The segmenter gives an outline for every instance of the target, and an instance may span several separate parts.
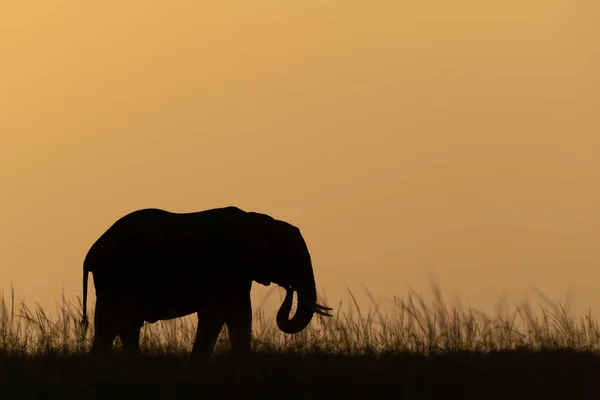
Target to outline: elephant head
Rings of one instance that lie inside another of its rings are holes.
[[[286,289],[286,296],[278,311],[276,321],[280,330],[289,334],[299,333],[307,327],[315,313],[325,316],[333,316],[325,311],[333,309],[317,304],[315,281],[310,253],[299,229],[291,224],[277,220],[262,214],[254,214],[255,222],[259,224],[261,234],[254,236],[254,242],[259,241],[259,252],[254,273],[253,280],[266,285],[273,282]],[[290,318],[294,292],[297,292],[298,304],[294,316]]]

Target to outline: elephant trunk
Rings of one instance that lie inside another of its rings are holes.
[[[286,296],[277,314],[276,320],[279,329],[285,333],[291,334],[295,334],[300,332],[308,326],[315,312],[316,300],[316,288],[314,284],[298,288],[286,287],[287,291]],[[291,318],[289,318],[291,310],[294,290],[296,290],[298,297],[298,303],[295,315]]]

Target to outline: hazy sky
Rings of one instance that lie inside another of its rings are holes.
[[[82,262],[90,246],[117,218],[138,208],[155,207],[184,212],[231,205],[268,214],[300,226],[313,256],[318,291],[324,290],[330,307],[346,297],[346,286],[363,298],[361,283],[380,301],[406,295],[408,284],[429,297],[429,275],[437,279],[449,300],[454,293],[474,307],[490,311],[505,291],[516,301],[534,286],[561,302],[570,288],[578,308],[600,309],[600,104],[600,4],[597,0],[417,1],[222,1],[131,1],[21,0],[1,5],[0,22],[0,287],[15,286],[17,296],[51,308],[63,291],[71,302],[81,295]],[[255,284],[255,300],[270,290]]]

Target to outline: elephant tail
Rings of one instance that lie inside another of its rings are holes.
[[[82,328],[83,326],[84,332],[87,331],[88,325],[89,324],[87,316],[87,303],[88,281],[89,271],[88,269],[84,267],[83,272],[83,301],[82,305],[83,309],[83,313],[81,323]]]

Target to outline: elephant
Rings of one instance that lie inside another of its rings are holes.
[[[245,211],[237,207],[228,206],[195,212],[177,213],[155,208],[139,209],[119,218],[90,248],[83,262],[83,317],[81,323],[86,330],[88,326],[87,307],[88,275],[92,272],[96,295],[94,322],[95,329],[91,354],[109,354],[115,337],[120,337],[125,354],[137,356],[141,354],[139,343],[140,331],[144,323],[177,318],[196,313],[198,320],[197,331],[191,354],[192,359],[206,360],[211,357],[217,339],[224,323],[228,328],[233,357],[242,357],[250,353],[252,312],[250,292],[253,281],[267,286],[274,283],[286,289],[286,296],[277,313],[276,322],[281,332],[294,335],[305,329],[315,314],[331,317],[331,308],[318,304],[311,257],[299,228],[265,214]],[[296,314],[290,318],[294,291],[298,298]]]

